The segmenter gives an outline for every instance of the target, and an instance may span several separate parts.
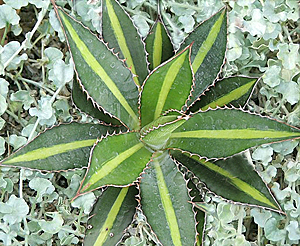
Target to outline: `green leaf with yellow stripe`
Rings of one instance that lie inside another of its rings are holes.
[[[73,83],[72,92],[72,100],[75,105],[81,112],[85,113],[90,116],[101,121],[101,122],[114,125],[121,125],[120,121],[119,121],[115,118],[112,117],[108,114],[104,112],[102,108],[97,105],[94,105],[94,104],[91,99],[87,99],[87,95],[80,87],[80,85],[78,81],[74,81]]]
[[[152,70],[164,62],[171,58],[174,54],[174,50],[173,45],[169,36],[168,32],[165,27],[162,20],[160,15],[159,15],[155,23],[152,27],[146,39],[145,40],[146,45],[146,49],[148,53],[148,58],[150,70]]]
[[[103,186],[109,185],[124,186],[131,184],[136,181],[151,158],[152,152],[147,149],[142,142],[140,142],[136,132],[130,132],[122,134],[104,137],[95,145],[92,151],[92,156],[90,162],[89,169],[86,175],[79,192],[81,193],[93,190]]]
[[[191,156],[185,153],[181,153],[180,151],[171,151],[172,157],[185,166],[190,171],[205,183],[206,187],[211,191],[225,199],[241,203],[256,205],[275,210],[280,210],[280,208],[264,182],[254,169],[251,159],[247,158],[245,154],[239,154],[224,160],[219,160],[215,162],[207,161],[196,156]]]
[[[194,213],[190,200],[183,175],[178,170],[176,165],[166,151],[162,153],[157,153],[149,164],[142,177],[140,185],[141,193],[141,205],[148,222],[161,243],[169,246],[173,245],[178,246],[190,246],[195,244],[196,233]]]
[[[199,177],[197,181],[194,174],[191,178],[191,173],[189,170],[187,175],[186,173],[186,176],[190,177],[187,183],[187,186],[189,190],[189,193],[192,199],[192,203],[194,204],[197,202],[203,202],[204,197],[206,190],[203,183],[199,181]],[[201,246],[204,238],[204,231],[206,219],[206,215],[205,212],[199,209],[195,206],[193,208],[195,213],[196,227],[197,234],[196,239],[196,246]],[[185,166],[183,169],[183,165],[181,163],[174,159],[174,158],[171,154],[171,159],[175,160],[176,164],[180,166],[181,169],[185,170],[186,168]]]
[[[117,1],[113,0],[102,0],[102,34],[104,39],[108,44],[109,47],[113,49],[115,53],[119,53],[119,57],[126,60],[126,64],[131,70],[134,75],[138,75],[133,79],[137,85],[141,85],[144,80],[148,74],[148,70],[147,66],[145,46],[141,38],[141,37],[129,16],[122,8]]]
[[[103,41],[100,40],[85,27],[67,14],[59,8],[55,8],[57,11],[64,30],[71,54],[75,64],[75,68],[82,88],[96,104],[100,105],[106,111],[121,121],[131,129],[138,129],[139,125],[137,103],[138,93],[138,89],[133,80],[131,72],[118,57],[111,52]]]
[[[90,218],[88,222],[87,232],[84,241],[84,245],[91,246],[109,246],[116,245],[122,239],[124,231],[130,224],[136,211],[138,204],[136,197],[138,194],[138,190],[134,185],[129,187],[120,188],[114,187],[108,187],[100,197],[99,197],[90,214]]]
[[[217,81],[214,85],[209,87],[200,97],[188,110],[188,112],[197,112],[200,108],[203,112],[209,108],[216,108],[217,106],[221,107],[225,105],[232,105],[236,107],[244,106],[247,102],[252,93],[254,87],[258,79],[256,78],[245,77],[239,76],[225,78],[224,79]]]
[[[253,114],[248,113],[244,111],[236,109],[219,109],[200,112],[187,119],[183,119],[184,123],[177,128],[170,134],[169,141],[166,145],[167,148],[179,149],[200,155],[200,156],[210,158],[218,158],[227,157],[245,150],[252,147],[267,143],[280,141],[297,138],[300,138],[300,130],[272,119]],[[150,133],[151,134],[156,131],[164,130],[162,127]],[[179,124],[176,122],[172,124]]]
[[[180,49],[184,49],[189,44],[193,43],[192,47],[191,54],[192,67],[195,74],[195,85],[193,89],[192,96],[188,103],[189,105],[195,101],[207,87],[213,83],[217,76],[220,71],[220,68],[224,62],[226,48],[227,38],[227,24],[226,11],[227,10],[223,9],[197,27],[195,29],[185,40],[181,45]]]
[[[182,52],[154,70],[145,81],[142,87],[142,91],[141,95],[140,104],[141,123],[142,127],[160,117],[166,110],[172,109],[181,110],[189,96],[193,79],[189,58],[190,46],[188,46]]]
[[[90,151],[99,136],[109,133],[119,129],[98,124],[81,124],[74,122],[69,124],[63,124],[50,129],[41,134],[32,141],[22,148],[15,152],[6,159],[1,162],[1,165],[17,166],[49,171],[57,171],[78,168],[87,167]]]

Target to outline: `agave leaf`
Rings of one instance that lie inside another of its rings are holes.
[[[129,16],[122,8],[117,1],[113,0],[102,0],[102,34],[105,41],[108,42],[109,47],[114,49],[115,52],[120,53],[119,57],[126,60],[127,66],[131,69],[132,73],[138,76],[133,79],[137,85],[141,85],[148,73],[145,46],[137,30]]]
[[[185,103],[190,93],[193,79],[192,73],[189,60],[189,56],[190,46],[189,46],[176,56],[172,58],[161,66],[157,67],[149,76],[144,83],[142,87],[140,111],[141,113],[141,124],[143,127],[161,116],[163,112],[172,109],[180,110]]]
[[[202,93],[216,78],[224,61],[226,48],[227,38],[227,27],[226,10],[222,8],[222,10],[198,26],[184,41],[180,46],[180,50],[193,43],[191,52],[191,56],[192,66],[195,76],[195,85],[193,89],[192,96],[187,104],[191,105]]]
[[[203,245],[204,236],[204,232],[206,220],[206,213],[201,210],[195,207],[194,209],[196,214],[196,221],[197,223],[196,228],[197,232],[196,241],[196,245],[199,246]]]
[[[52,128],[39,135],[32,141],[2,161],[1,165],[6,165],[22,167],[26,167],[32,169],[36,169],[50,171],[55,171],[79,168],[87,166],[90,151],[99,136],[107,134],[107,131],[111,133],[118,128],[111,127],[99,124],[81,124],[74,122],[69,124],[63,124]]]
[[[209,108],[216,108],[217,106],[232,105],[236,107],[244,106],[247,102],[252,93],[253,89],[257,82],[258,78],[252,78],[239,76],[233,77],[225,78],[219,81],[217,81],[215,85],[208,88],[208,90],[204,92],[204,94],[200,96],[199,100],[195,101],[195,103],[188,110],[188,112],[197,112],[200,108],[203,112]]]
[[[196,246],[198,246],[202,245],[204,231],[206,219],[206,216],[205,212],[201,210],[194,206],[193,208],[196,215],[195,214],[196,224],[196,229],[197,233],[196,240]],[[196,184],[190,179],[188,182],[187,186],[189,191],[189,193],[192,199],[192,204],[194,204],[197,202],[203,202],[203,195],[200,194],[199,188],[197,188]],[[178,161],[174,160],[177,164],[177,165],[180,164]],[[171,155],[172,159],[174,159],[173,155],[172,157]],[[194,175],[193,179],[195,177]]]
[[[125,186],[134,182],[146,166],[146,164],[150,161],[152,154],[137,137],[137,133],[133,132],[129,132],[124,134],[108,136],[101,139],[94,147],[92,151],[92,155],[88,172],[87,173],[80,189],[79,193],[87,192],[102,186],[108,185]]]
[[[196,231],[194,214],[186,186],[186,182],[173,161],[169,156],[167,152],[162,153],[157,153],[142,176],[140,185],[141,193],[141,202],[142,208],[152,229],[160,241],[164,245],[185,245],[189,246],[195,244]]]
[[[173,131],[186,122],[185,121],[185,120],[174,115],[169,115],[171,116],[165,116],[158,118],[158,120],[153,122],[158,122],[162,123],[164,120],[177,118],[171,122],[167,122],[164,124],[158,124],[158,127],[148,128],[148,126],[153,124],[151,123],[147,125],[142,129],[142,134],[144,130],[144,128],[147,129],[145,136],[141,136],[141,139],[146,145],[154,150],[158,150],[159,151],[165,149],[169,139]]]
[[[87,96],[80,87],[80,84],[75,80],[74,79],[72,90],[72,100],[75,105],[80,111],[85,113],[92,117],[108,124],[117,125],[123,125],[117,119],[113,118],[108,114],[104,112],[102,108],[101,108],[96,105],[94,107],[94,105],[92,101],[87,99]]]
[[[107,246],[116,245],[121,239],[125,230],[131,222],[135,213],[138,203],[135,197],[138,195],[138,191],[134,185],[129,187],[120,188],[114,187],[108,187],[104,192],[99,198],[94,206],[93,210],[90,214],[91,218],[88,222],[88,229],[84,240],[84,244],[90,246],[94,245],[101,246]]]
[[[147,136],[148,133],[154,129],[155,129],[168,123],[177,120],[177,119],[179,115],[175,115],[169,114],[165,116],[162,116],[151,122],[145,126],[140,130],[140,134],[142,138]],[[161,138],[165,139],[162,134],[160,137],[163,137]]]
[[[293,127],[269,118],[263,117],[237,109],[218,109],[197,113],[187,120],[186,120],[181,126],[178,121],[171,124],[178,124],[180,126],[171,133],[169,142],[166,146],[170,148],[180,149],[186,151],[197,154],[203,157],[212,158],[218,158],[227,157],[252,147],[263,144],[273,142],[296,138],[300,138],[300,130]],[[152,132],[163,130],[163,127],[162,127]]]
[[[261,206],[275,210],[280,210],[280,208],[263,181],[259,175],[254,171],[254,167],[251,161],[243,154],[236,155],[227,159],[214,162],[206,161],[196,156],[189,156],[188,154],[177,151],[171,151],[173,158],[174,158],[185,166],[204,183],[205,183],[208,189],[226,199],[237,202],[247,204],[251,204]]]
[[[119,119],[131,129],[138,129],[139,125],[137,103],[138,93],[138,89],[134,83],[130,70],[124,66],[124,63],[120,60],[109,50],[105,44],[80,23],[68,15],[61,8],[55,8],[57,15],[60,20],[64,30],[71,54],[75,64],[75,68],[77,75],[82,87],[92,99],[106,111],[118,119]]]
[[[150,70],[152,70],[164,62],[171,58],[174,54],[174,48],[166,28],[164,25],[160,15],[159,15],[156,21],[152,27],[150,31],[145,40],[146,45],[146,49],[149,55],[148,56],[148,60],[150,63],[149,68],[150,66]]]

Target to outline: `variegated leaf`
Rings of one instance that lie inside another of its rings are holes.
[[[293,127],[269,118],[263,117],[237,109],[227,109],[221,109],[209,110],[204,112],[200,112],[190,117],[186,117],[160,127],[147,134],[142,140],[151,147],[153,145],[159,148],[168,148],[179,149],[200,155],[200,156],[210,158],[220,158],[229,156],[255,146],[267,143],[281,141],[296,138],[300,138],[300,130]]]
[[[164,62],[171,58],[174,54],[174,50],[173,45],[169,36],[166,28],[164,25],[160,15],[159,15],[155,23],[152,27],[146,39],[145,40],[146,45],[146,49],[149,55],[148,56],[148,60],[150,63],[150,70],[152,70]]]
[[[152,154],[138,138],[136,132],[130,132],[122,134],[104,137],[95,145],[92,151],[92,156],[90,162],[89,169],[81,186],[79,193],[87,192],[100,187],[108,185],[125,186],[134,182],[146,166],[146,164],[150,161]]]
[[[114,52],[119,53],[120,58],[125,59],[127,65],[131,70],[133,74],[138,75],[133,79],[137,85],[141,85],[148,73],[145,46],[137,30],[129,16],[122,8],[117,1],[113,0],[102,0],[102,34],[104,39],[108,44],[110,48],[114,49]]]
[[[157,119],[167,110],[172,109],[181,110],[187,99],[190,93],[193,79],[189,58],[190,46],[176,56],[172,58],[161,66],[157,67],[148,77],[142,87],[140,111],[141,113],[141,125],[144,126]]]
[[[138,129],[139,125],[137,103],[138,93],[138,89],[133,81],[132,75],[129,69],[125,67],[123,62],[107,48],[107,46],[86,28],[59,8],[55,8],[55,9],[64,29],[75,66],[78,78],[84,90],[86,90],[89,96],[106,111],[118,119],[119,119],[131,129]]]
[[[262,180],[260,176],[255,172],[254,167],[250,159],[245,156],[245,154],[239,154],[224,160],[219,160],[215,162],[207,161],[201,159],[197,156],[189,156],[188,154],[177,151],[171,151],[172,156],[186,167],[203,182],[205,183],[208,189],[226,199],[246,204],[251,204],[269,208],[275,210],[280,210],[280,208],[264,182]]]
[[[160,241],[164,245],[183,245],[190,246],[195,244],[196,231],[194,214],[186,186],[186,182],[173,161],[169,156],[167,152],[162,153],[157,153],[149,165],[142,177],[140,185],[141,193],[141,202],[142,208],[152,229]]]
[[[204,236],[204,231],[206,219],[206,213],[201,210],[195,206],[193,208],[195,212],[196,228],[197,233],[196,240],[196,246],[201,246],[203,242]],[[206,190],[200,190],[202,189],[196,186],[197,184],[190,178],[187,185],[192,201],[193,204],[197,202],[203,202],[203,195]],[[177,164],[181,165],[178,161],[174,160]],[[195,176],[193,176],[193,179],[195,179]],[[203,182],[201,184],[203,187]],[[199,181],[198,184],[200,184],[200,183]],[[187,173],[188,172],[184,173],[187,174]]]
[[[193,103],[209,85],[211,85],[217,76],[224,61],[227,39],[227,27],[226,10],[222,8],[222,10],[198,26],[185,40],[181,45],[180,49],[186,48],[185,47],[193,42],[191,53],[192,68],[195,74],[195,85],[193,89],[192,96],[188,103],[189,105]]]
[[[116,245],[121,239],[125,230],[131,222],[135,213],[138,203],[136,199],[138,192],[137,188],[134,185],[129,187],[120,188],[114,187],[108,187],[100,197],[99,197],[90,214],[91,218],[88,222],[88,227],[86,235],[84,241],[84,245],[91,246],[109,246]]]
[[[23,167],[42,170],[55,171],[86,167],[88,162],[90,150],[99,136],[107,134],[107,131],[111,133],[119,128],[115,128],[98,124],[81,124],[75,122],[68,124],[63,124],[48,130],[41,134],[28,144],[16,152],[11,155],[0,164],[3,165],[7,165]]]
[[[82,112],[87,114],[88,115],[105,123],[115,125],[121,125],[120,121],[119,121],[115,118],[110,117],[110,115],[104,112],[101,108],[96,105],[94,105],[92,101],[89,99],[87,99],[87,94],[83,92],[84,91],[80,88],[80,84],[76,81],[73,82],[72,93],[72,100],[76,107]]]
[[[176,148],[191,152],[207,158],[220,158],[233,155],[251,147],[267,143],[285,140],[300,137],[300,130],[298,129],[268,118],[248,113],[241,110],[233,109],[220,109],[216,110],[211,110],[204,112],[197,113],[187,120],[171,133],[169,142],[166,146],[169,148]]]
[[[194,103],[191,108],[188,109],[188,112],[197,112],[200,108],[203,112],[209,108],[216,108],[217,106],[232,105],[236,107],[243,106],[246,104],[250,96],[257,81],[257,78],[252,78],[239,76],[233,77],[225,78],[221,80],[217,81],[215,85],[208,88],[208,90],[204,92],[204,94],[200,96],[199,100]]]

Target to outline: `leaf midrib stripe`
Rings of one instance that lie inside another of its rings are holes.
[[[201,164],[205,166],[215,172],[229,179],[232,184],[237,188],[243,192],[244,192],[256,200],[257,200],[263,203],[267,204],[272,207],[278,209],[273,203],[258,190],[244,181],[232,175],[232,174],[218,166],[210,162],[204,161],[205,160],[200,160]]]
[[[114,31],[116,39],[123,54],[127,64],[130,68],[133,74],[137,75],[134,63],[130,52],[128,48],[126,40],[121,26],[118,18],[115,12],[110,0],[106,0],[108,16],[109,16],[111,25]],[[139,82],[137,77],[134,77],[135,82],[139,85]]]
[[[153,46],[153,68],[157,67],[160,63],[161,65],[162,51],[162,35],[161,26],[160,22],[157,22],[156,30],[155,35]]]
[[[101,164],[100,168],[97,171],[97,172],[92,175],[89,180],[88,180],[84,182],[89,184],[89,186],[94,184],[103,178],[108,175],[112,172],[125,160],[131,156],[139,150],[145,145],[141,142],[135,145],[123,152],[118,154],[116,157],[109,160]]]
[[[176,59],[173,63],[169,68],[166,74],[161,88],[158,96],[157,103],[154,115],[154,119],[157,119],[160,115],[162,111],[166,101],[168,95],[170,91],[171,87],[175,80],[184,62],[189,50],[187,50],[178,57]]]
[[[73,142],[61,144],[54,145],[50,147],[44,147],[30,151],[24,154],[17,156],[16,157],[3,162],[3,164],[9,164],[19,162],[23,162],[39,160],[48,158],[48,157],[63,153],[65,153],[80,148],[92,146],[96,141],[96,139],[89,139],[87,140],[75,141]]]
[[[66,19],[64,15],[61,15],[66,26],[70,34],[82,56],[86,62],[92,69],[104,82],[109,89],[124,108],[133,119],[137,126],[138,124],[138,119],[136,115],[116,85],[109,76],[93,55],[92,55],[90,51],[83,41],[82,41],[73,28],[70,22]]]
[[[296,137],[300,136],[300,133],[294,132],[283,131],[267,130],[266,131],[253,129],[249,128],[250,129],[241,129],[219,130],[199,130],[193,131],[177,132],[173,132],[170,137],[171,138],[195,138],[228,139],[260,139],[265,138],[270,139],[279,138],[292,137]]]
[[[246,84],[237,88],[238,89],[233,90],[229,93],[221,97],[216,100],[211,102],[207,105],[201,108],[201,110],[205,111],[206,110],[210,107],[211,108],[215,108],[218,106],[222,106],[227,104],[242,97],[243,96],[248,92],[251,87],[256,81],[257,80],[252,80]]]
[[[169,227],[172,240],[175,246],[181,246],[181,239],[180,234],[179,227],[176,216],[169,193],[168,188],[165,181],[163,173],[160,166],[159,162],[154,160],[153,162],[156,173],[156,174],[158,185],[160,196],[167,221]]]
[[[225,15],[225,11],[223,11],[223,12],[215,23],[212,27],[207,37],[199,49],[192,64],[192,67],[195,74],[201,65],[204,59],[213,45],[220,31],[222,25],[223,19]]]
[[[113,225],[119,212],[123,202],[128,192],[129,187],[124,187],[126,188],[122,188],[120,192],[110,210],[102,227],[100,230],[99,236],[97,238],[94,244],[94,245],[101,246],[104,244]]]

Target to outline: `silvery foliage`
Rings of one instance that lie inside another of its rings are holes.
[[[249,110],[281,119],[295,126],[300,126],[299,89],[300,78],[299,69],[299,34],[296,30],[299,19],[299,7],[296,0],[245,0],[229,1],[211,0],[187,1],[161,0],[162,15],[169,30],[175,48],[195,26],[213,14],[225,4],[229,6],[228,19],[228,45],[227,58],[220,76],[228,76],[239,73],[262,77],[259,88],[248,105]],[[15,36],[24,35],[25,39],[23,43],[15,40],[1,41],[0,54],[0,99],[0,158],[4,158],[10,152],[22,146],[39,132],[59,122],[66,122],[76,119],[87,122],[93,120],[79,113],[74,114],[70,106],[70,89],[73,76],[73,66],[68,54],[60,52],[58,40],[64,41],[63,33],[53,11],[49,6],[49,0],[4,0],[5,4],[0,7],[0,28],[10,27]],[[80,239],[85,236],[82,223],[86,222],[89,213],[96,196],[92,192],[70,204],[84,172],[79,171],[57,174],[44,174],[28,170],[18,170],[11,168],[1,168],[0,181],[0,242],[6,245],[12,245],[19,240],[28,245],[51,245],[55,243],[62,245],[78,244]],[[256,245],[263,242],[269,245],[284,245],[299,244],[300,236],[299,224],[300,210],[300,197],[299,193],[300,167],[297,141],[260,146],[252,152],[252,158],[255,162],[255,167],[270,187],[285,212],[286,216],[257,208],[248,208],[236,204],[228,203],[221,198],[209,193],[204,197],[206,210],[210,212],[206,219],[205,245]],[[142,36],[146,35],[150,28],[156,8],[156,0],[120,0],[131,15]],[[76,1],[72,11],[90,29],[101,34],[101,6],[99,0]],[[125,239],[124,245],[149,245],[149,240],[155,241],[147,231],[144,215],[139,213],[128,232],[131,236]],[[22,34],[20,13],[27,7],[36,9],[37,26],[28,32]],[[248,230],[252,217],[260,236],[250,236]],[[61,5],[72,4],[71,0],[60,1]],[[12,127],[9,122],[18,126]]]

